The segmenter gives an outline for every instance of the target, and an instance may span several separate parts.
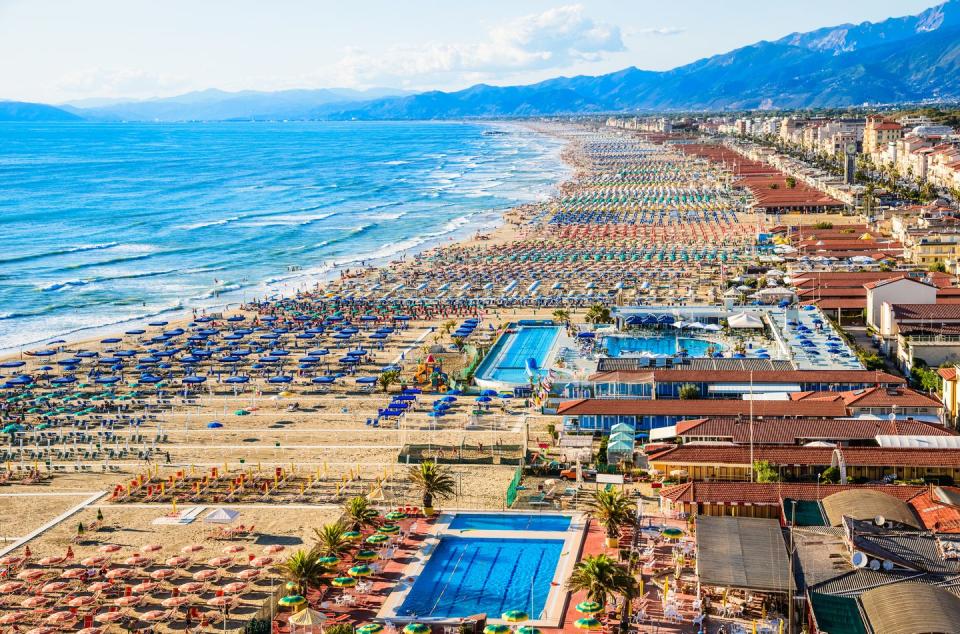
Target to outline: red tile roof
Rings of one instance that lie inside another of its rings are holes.
[[[900,467],[905,466],[958,468],[960,464],[960,449],[918,449],[863,447],[843,447],[841,451],[848,466]],[[687,444],[651,457],[650,462],[661,462],[670,465],[702,464],[715,466],[720,465],[750,465],[750,449],[746,445],[737,447]],[[834,448],[814,447],[754,446],[753,460],[765,460],[775,465],[792,465],[815,466],[831,464]]]
[[[786,498],[811,501],[821,499],[835,493],[851,489],[863,489],[876,490],[905,501],[927,492],[927,487],[899,485],[851,485],[804,483],[760,483],[738,482],[690,482],[665,488],[660,491],[660,497],[676,502],[726,504],[779,504]]]
[[[766,418],[759,420],[755,419],[752,426],[752,436],[755,444],[782,444],[791,445],[814,441],[853,441],[872,440],[878,435],[956,435],[942,426],[918,421],[900,421],[856,419],[812,418]],[[751,436],[751,425],[748,419],[712,417],[698,421],[690,421],[677,425],[678,436],[687,441],[698,439],[725,439],[737,444],[749,444]]]
[[[946,380],[951,381],[955,380],[957,376],[956,368],[952,367],[950,368],[939,368],[937,371],[940,376]]]
[[[960,321],[960,304],[947,303],[937,304],[893,304],[892,307],[894,319],[898,321],[906,320],[932,320],[936,321],[953,320]]]
[[[887,407],[895,405],[899,407],[915,407],[942,408],[943,404],[938,400],[910,388],[903,387],[890,389],[882,387],[875,387],[862,390],[847,391],[840,394],[848,406],[859,407]]]
[[[926,529],[944,533],[960,533],[960,508],[945,504],[936,497],[931,489],[927,489],[918,495],[910,499],[908,503],[913,509],[923,525]]]
[[[729,399],[699,399],[691,400],[669,399],[581,399],[562,402],[557,409],[557,413],[565,416],[588,415],[635,415],[639,416],[664,415],[694,417],[747,415],[751,412],[750,401]],[[757,400],[753,402],[754,416],[790,416],[841,417],[847,414],[846,405],[841,402],[802,402]]]
[[[867,283],[862,286],[867,289],[873,289],[898,281],[905,280],[928,286],[932,286],[935,287],[936,285],[926,281],[904,275],[899,275],[899,276]]]

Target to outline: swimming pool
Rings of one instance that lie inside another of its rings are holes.
[[[536,514],[494,514],[472,513],[456,513],[448,528],[454,530],[505,530],[528,531],[565,531],[570,528],[571,517],[566,515]]]
[[[536,364],[535,377],[538,377],[546,363],[548,355],[561,330],[560,326],[519,326],[514,331],[503,334],[478,367],[475,376],[477,383],[483,387],[525,386],[530,384],[530,375],[527,370],[527,362],[530,358]]]
[[[685,350],[690,357],[709,357],[711,350],[715,353],[724,351],[725,347],[721,344],[707,340],[688,338],[676,338],[671,336],[653,337],[607,336],[603,341],[610,357],[652,355],[675,356],[679,348]]]
[[[522,539],[466,538],[444,535],[404,600],[395,613],[400,617],[435,618],[463,617],[483,612],[496,619],[505,611],[516,609],[524,610],[535,619],[544,610],[564,544],[562,539]]]

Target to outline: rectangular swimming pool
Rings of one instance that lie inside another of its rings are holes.
[[[544,609],[564,546],[564,540],[467,538],[444,535],[397,611],[399,617],[434,618],[457,618],[485,612],[491,618],[498,619],[503,612],[515,609],[525,610],[535,620]]]
[[[460,512],[455,515],[449,526],[449,530],[503,530],[526,531],[565,531],[570,528],[571,517],[566,515],[538,514],[499,514],[465,513]]]
[[[478,368],[476,374],[476,379],[511,385],[529,385],[530,377],[527,371],[527,361],[532,358],[538,370],[544,367],[549,352],[562,329],[558,326],[518,326],[515,331],[502,335]]]

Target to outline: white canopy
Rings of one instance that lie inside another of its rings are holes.
[[[742,312],[731,315],[728,319],[728,325],[732,328],[763,328],[764,326],[761,317],[754,313]]]
[[[240,514],[239,512],[231,509],[224,508],[220,508],[210,512],[204,519],[204,522],[213,523],[232,523]]]

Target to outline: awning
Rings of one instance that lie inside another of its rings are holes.
[[[881,448],[887,448],[959,449],[960,447],[960,436],[909,435],[877,435],[875,439]]]
[[[801,392],[801,386],[797,384],[774,384],[764,383],[762,384],[739,383],[735,384],[721,384],[708,386],[708,392],[725,393],[737,393],[744,394],[770,392]]]
[[[649,438],[650,442],[655,442],[661,440],[674,439],[677,435],[677,426],[675,425],[668,426],[650,429]]]

